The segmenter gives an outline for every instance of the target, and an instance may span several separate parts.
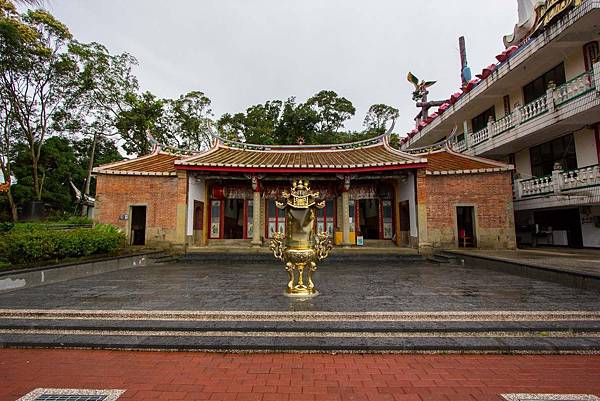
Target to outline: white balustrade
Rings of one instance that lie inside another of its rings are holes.
[[[570,191],[574,190],[600,186],[600,164],[567,171],[553,171],[552,175],[548,176],[523,180],[516,180],[514,184],[515,197],[518,199],[526,197],[545,195],[552,193],[558,194],[564,191]]]
[[[514,114],[510,113],[505,116],[497,121],[493,123],[493,131],[494,135],[497,135],[514,127],[513,119],[513,115]]]
[[[528,120],[538,116],[542,114],[548,110],[547,99],[546,95],[545,95],[523,106],[522,111],[523,115],[522,116],[522,123]]]
[[[594,82],[593,71],[589,71],[573,79],[558,87],[554,91],[554,100],[557,105],[564,103],[580,95],[590,91],[595,87]]]
[[[471,134],[471,142],[473,146],[485,141],[485,140],[489,139],[489,130],[487,126],[482,129],[478,131]]]
[[[462,152],[466,150],[467,148],[467,144],[465,140],[464,139],[454,143],[453,150],[457,152]]]
[[[600,185],[600,164],[569,171],[565,171],[561,173],[561,190],[564,190],[582,188],[593,186]]]
[[[553,192],[553,183],[552,176],[545,176],[547,177],[542,177],[525,180],[518,181],[518,185],[521,187],[519,192],[522,197],[533,196],[545,194]]]

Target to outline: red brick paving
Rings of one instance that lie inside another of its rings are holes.
[[[499,400],[498,394],[535,392],[546,393],[583,393],[600,395],[600,356],[499,356],[447,355],[255,354],[234,354],[105,351],[80,350],[0,350],[0,401],[14,400],[38,387],[107,389],[111,388],[127,390],[119,400],[304,401],[452,401]]]

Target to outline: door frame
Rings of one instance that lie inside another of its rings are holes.
[[[144,247],[147,243],[148,237],[148,203],[136,203],[134,204],[129,204],[128,209],[129,217],[127,221],[127,236],[129,245],[132,245],[133,239],[132,231],[133,209],[135,207],[145,207],[144,235]]]
[[[477,209],[477,205],[472,203],[458,203],[453,205],[454,225],[454,229],[455,247],[459,248],[458,223],[458,207],[471,207],[473,211],[472,222],[473,220],[474,239],[475,243],[473,248],[476,249],[480,247],[480,241],[479,226]]]

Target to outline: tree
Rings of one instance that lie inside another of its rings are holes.
[[[127,94],[136,92],[138,88],[138,80],[132,73],[133,66],[137,65],[137,60],[129,54],[111,55],[103,45],[96,43],[85,44],[74,41],[69,45],[69,50],[78,64],[79,68],[75,83],[79,102],[62,113],[64,129],[91,138],[88,159],[86,180],[82,191],[84,195],[90,195],[92,172],[95,161],[96,145],[105,138],[117,135],[116,124],[120,114],[125,111],[126,107],[125,101]],[[81,209],[82,214],[87,215],[86,207]]]
[[[316,127],[320,120],[316,111],[309,104],[297,104],[294,97],[291,97],[286,100],[276,132],[276,144],[296,144],[301,138],[306,145],[317,144],[319,139],[316,133]]]
[[[0,29],[0,87],[11,106],[18,135],[26,144],[30,153],[30,166],[32,173],[33,196],[38,200],[42,199],[44,181],[38,170],[44,139],[54,134],[53,119],[61,108],[68,108],[67,103],[74,100],[72,93],[72,79],[76,69],[76,65],[67,52],[66,45],[72,38],[68,28],[47,12],[38,10],[34,11],[29,10],[23,15],[2,19]]]
[[[338,96],[337,92],[331,91],[323,90],[313,96],[307,100],[306,104],[312,108],[318,115],[319,121],[316,127],[318,133],[322,135],[328,135],[339,131],[344,126],[344,122],[353,116],[356,111],[353,105],[348,99]]]
[[[164,113],[164,101],[158,98],[150,92],[145,92],[140,95],[133,93],[129,93],[125,96],[126,110],[119,113],[116,122],[116,127],[120,136],[124,141],[122,147],[129,154],[135,154],[139,156],[150,153],[152,146],[146,133],[150,132],[159,143],[170,146],[175,146],[179,145],[173,141],[174,136],[163,130],[162,121]]]
[[[91,167],[99,165],[106,164],[118,161],[123,160],[123,156],[119,153],[118,149],[113,140],[108,137],[101,135],[95,135],[92,137],[86,137],[73,141],[72,144],[79,165],[86,169],[86,176],[83,194],[94,196],[95,192],[95,187],[91,178]],[[82,208],[82,214],[87,216],[87,211]]]
[[[202,92],[198,91],[192,91],[174,100],[165,100],[165,109],[162,121],[162,130],[168,132],[177,143],[179,147],[194,150],[200,150],[209,147],[211,143],[211,137],[206,124],[210,122],[213,115],[210,107],[211,103],[210,99]]]
[[[399,112],[396,108],[383,104],[373,104],[369,109],[366,116],[363,124],[368,131],[376,131],[381,133],[385,132],[386,123],[390,120],[397,118]]]
[[[255,144],[277,144],[276,131],[280,122],[279,120],[282,106],[282,102],[278,100],[273,101],[268,101],[263,104],[255,105],[248,108],[245,113],[237,113],[233,115],[226,113],[217,121],[217,126],[218,130],[223,137],[234,140],[244,142]]]
[[[10,216],[15,223],[18,220],[16,204],[14,200],[12,188],[10,184],[12,175],[12,158],[13,154],[12,150],[17,141],[15,136],[16,124],[13,117],[11,105],[6,96],[3,96],[0,90],[0,171],[5,182],[9,184],[6,193],[8,204],[10,211]]]
[[[88,137],[80,139],[70,140],[65,137],[56,136],[46,140],[42,147],[42,154],[39,164],[39,172],[44,176],[45,188],[42,199],[46,203],[56,212],[64,212],[73,213],[78,207],[70,184],[70,180],[79,188],[83,186],[86,178],[89,161],[89,150],[93,139]],[[18,182],[14,185],[16,205],[23,206],[33,193],[33,180],[31,170],[27,167],[31,157],[26,145],[22,144],[14,147],[14,173]],[[114,143],[106,138],[100,137],[97,144],[95,159],[97,164],[109,163],[123,159]],[[94,186],[92,185],[90,194],[94,195]]]
[[[237,141],[245,141],[244,132],[245,124],[244,126],[245,114],[243,113],[237,113],[233,115],[229,113],[225,113],[219,119],[216,124],[220,136],[226,139]],[[259,141],[254,143],[260,143]]]
[[[56,211],[72,211],[75,206],[69,180],[79,185],[83,182],[85,175],[85,168],[79,164],[75,153],[70,141],[66,138],[57,136],[47,139],[43,144],[38,166],[40,174],[43,178],[45,190],[41,199]],[[18,183],[14,186],[17,202],[21,207],[26,203],[35,190],[33,177],[30,170],[27,166],[31,163],[31,154],[26,144],[15,146],[15,164],[14,172]]]

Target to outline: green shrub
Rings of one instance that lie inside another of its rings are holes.
[[[95,230],[99,232],[110,233],[122,233],[121,229],[113,225],[109,224],[96,224],[94,228]]]
[[[6,260],[13,264],[29,264],[47,260],[56,260],[115,252],[126,242],[123,234],[119,232],[109,232],[93,229],[79,229],[64,231],[45,230],[32,228],[27,230],[13,230],[0,237],[0,252]]]
[[[14,223],[10,222],[2,222],[4,223],[0,223],[0,233],[7,232],[14,228]]]

